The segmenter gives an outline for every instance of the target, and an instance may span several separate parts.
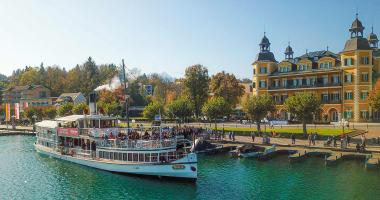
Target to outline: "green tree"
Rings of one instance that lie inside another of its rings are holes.
[[[269,112],[275,112],[276,109],[275,102],[271,96],[267,94],[263,95],[257,95],[249,97],[245,103],[244,104],[244,110],[249,118],[256,123],[258,132],[261,132],[261,120],[267,116]]]
[[[193,109],[193,106],[189,98],[185,97],[181,97],[183,98],[179,98],[171,102],[168,106],[167,111],[168,115],[175,118],[179,118],[181,124],[181,121],[185,121],[188,117],[191,117]]]
[[[373,110],[379,112],[380,110],[380,79],[378,80],[377,80],[373,90],[370,94],[368,100],[369,98],[369,103]]]
[[[73,110],[74,105],[72,104],[74,103],[66,103],[62,105],[61,105],[58,110],[58,115],[60,116],[64,116],[71,115]]]
[[[33,107],[27,107],[29,108],[25,108],[23,113],[24,117],[28,118],[32,123],[34,121],[33,116],[34,116],[38,117],[35,119],[42,119],[44,116],[44,114],[41,108]]]
[[[80,115],[84,114],[88,114],[89,112],[89,106],[84,102],[73,106],[72,112],[74,113],[72,114],[80,114]]]
[[[214,97],[210,99],[203,105],[202,109],[202,113],[210,120],[214,120],[215,124],[215,129],[217,129],[217,119],[220,118],[221,118],[227,115],[231,112],[230,108],[228,104],[223,97]]]
[[[312,121],[314,117],[315,117],[320,113],[322,104],[321,105],[320,99],[317,98],[315,94],[308,92],[303,92],[301,93],[297,93],[293,96],[287,98],[284,104],[284,106],[285,110],[289,112],[294,115],[295,115],[296,119],[297,119],[302,122],[303,128],[303,132],[306,136],[307,130],[306,125],[307,123]]]
[[[211,77],[210,85],[210,89],[211,91],[215,96],[219,96],[224,98],[227,102],[230,105],[234,108],[239,101],[240,97],[244,94],[244,86],[243,86],[239,84],[239,80],[232,74],[226,73],[223,71],[216,74]]]
[[[149,119],[152,120],[153,120],[155,116],[159,114],[163,115],[163,106],[160,102],[154,101],[149,104],[144,108],[143,113],[144,117]]]
[[[43,109],[44,115],[45,116],[50,119],[54,119],[55,118],[57,114],[57,110],[55,106],[50,106],[48,107]]]
[[[22,74],[20,78],[20,83],[18,84],[23,85],[40,84],[39,75],[39,74],[36,68],[30,67],[28,67]]]
[[[184,82],[185,90],[192,102],[194,106],[194,112],[196,117],[198,118],[201,111],[203,105],[207,99],[208,98],[209,86],[209,82],[208,69],[201,65],[195,65],[187,68],[185,72],[185,77]]]
[[[111,115],[115,116],[120,115],[122,111],[122,107],[118,102],[114,101],[110,102],[99,102],[98,105],[101,109],[103,113],[110,116]]]

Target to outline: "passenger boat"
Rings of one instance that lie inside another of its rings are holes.
[[[74,115],[58,118],[54,120],[47,120],[36,123],[37,139],[35,144],[35,148],[37,152],[59,159],[82,165],[112,172],[163,177],[168,177],[192,180],[197,180],[197,155],[191,149],[191,147],[183,144],[178,145],[176,136],[163,131],[161,127],[152,127],[148,129],[136,129],[120,128],[118,122],[117,118],[94,114],[89,115]]]

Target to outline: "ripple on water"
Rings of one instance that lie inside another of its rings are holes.
[[[371,199],[380,195],[380,171],[366,171],[362,162],[349,161],[333,166],[325,166],[322,158],[309,159],[302,162],[290,164],[285,156],[266,161],[258,161],[251,159],[238,159],[230,158],[227,154],[210,156],[204,155],[199,155],[199,177],[196,184],[168,181],[115,174],[81,166],[39,155],[33,150],[34,137],[26,136],[6,136],[0,138],[0,199]]]

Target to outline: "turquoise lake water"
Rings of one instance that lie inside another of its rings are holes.
[[[380,199],[380,170],[365,170],[363,161],[344,161],[334,166],[325,166],[322,158],[315,158],[290,164],[286,156],[280,156],[268,161],[260,161],[249,159],[237,159],[231,158],[227,155],[205,155],[199,156],[199,177],[197,183],[188,183],[130,176],[110,173],[62,161],[39,155],[34,151],[33,144],[35,138],[30,136],[2,136],[0,140],[0,199]]]

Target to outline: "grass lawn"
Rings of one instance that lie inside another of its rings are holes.
[[[312,133],[316,132],[320,135],[327,136],[339,135],[343,132],[341,128],[316,128],[310,127],[307,129],[308,133]],[[303,134],[303,131],[301,127],[287,127],[279,128],[281,127],[276,127],[273,129],[269,129],[269,127],[267,127],[266,132],[269,133],[273,130],[278,134]],[[231,131],[235,131],[238,132],[238,135],[250,135],[251,132],[257,130],[256,127],[248,128],[250,127],[224,127],[225,132]],[[136,128],[138,124],[142,124],[140,123],[130,123],[130,124],[132,128]],[[144,127],[149,128],[147,127],[151,127],[151,123],[145,123],[142,123]],[[353,131],[353,129],[351,129],[345,128],[345,133],[349,133]],[[119,125],[122,127],[127,127],[127,123],[120,123]],[[218,125],[217,129],[222,131],[223,127],[221,125]],[[262,128],[263,133],[265,129],[263,125]],[[214,129],[214,124],[210,127]]]

